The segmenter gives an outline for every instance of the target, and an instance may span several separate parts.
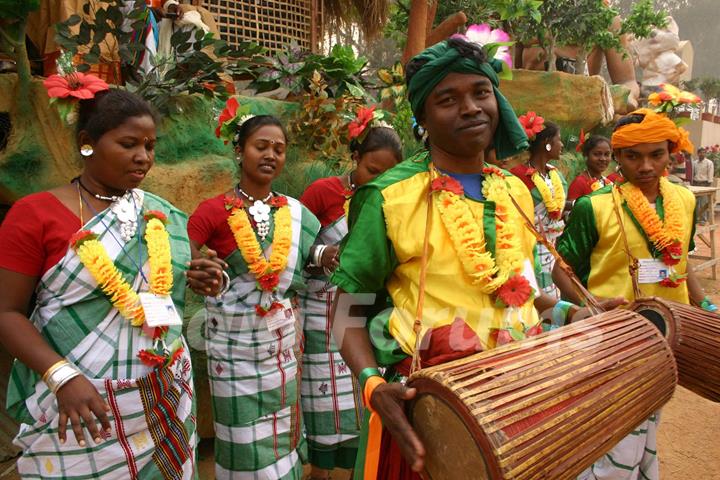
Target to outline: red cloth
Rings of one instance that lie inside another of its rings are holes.
[[[390,479],[395,480],[421,480],[420,475],[412,470],[402,455],[399,447],[387,429],[383,427],[382,435],[380,461],[378,466],[377,479],[380,480]]]
[[[345,214],[344,206],[347,192],[340,178],[336,177],[329,177],[319,179],[312,183],[305,191],[299,199],[318,219],[323,227],[331,224]]]
[[[189,238],[200,246],[206,245],[209,248],[215,250],[220,258],[225,258],[237,249],[237,245],[229,226],[227,220],[230,214],[226,209],[224,199],[226,194],[224,193],[204,201],[200,204],[189,218],[187,230]]]
[[[574,179],[568,190],[567,201],[573,201],[582,196],[590,194],[593,191],[591,186],[595,179],[590,177],[586,172],[583,172]],[[618,173],[612,173],[605,178],[612,183],[619,182],[622,178]]]
[[[522,180],[530,191],[536,188],[534,183],[532,180],[532,175],[530,172],[531,168],[526,164],[520,164],[510,169],[510,172],[521,180]]]
[[[8,212],[0,227],[0,267],[18,273],[35,277],[40,277],[63,258],[67,252],[71,236],[81,228],[80,219],[51,193],[47,191],[29,195],[17,201]]]

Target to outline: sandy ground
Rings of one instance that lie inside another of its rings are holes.
[[[661,479],[666,480],[711,480],[720,479],[720,444],[717,439],[720,435],[720,403],[713,403],[683,388],[678,386],[672,399],[662,410],[660,427],[658,435],[658,445]],[[204,440],[199,447],[199,474],[201,480],[213,480],[213,455],[212,440]],[[710,295],[716,304],[720,305],[720,281],[711,279],[709,269],[699,273],[705,291]],[[14,467],[14,459],[0,464],[0,480],[17,480],[19,477]],[[335,471],[332,475],[332,480],[346,480],[350,479],[348,471]],[[697,241],[698,253],[706,254],[708,249],[701,241]],[[720,251],[720,230],[715,241]],[[720,224],[720,214],[715,220]]]

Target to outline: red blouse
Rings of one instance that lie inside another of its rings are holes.
[[[346,213],[344,208],[347,191],[340,178],[336,177],[329,177],[319,179],[312,183],[305,191],[299,199],[318,219],[323,227],[333,223]]]
[[[567,201],[573,201],[582,196],[592,193],[592,185],[596,179],[590,177],[587,172],[583,172],[574,179],[568,190]],[[619,181],[622,177],[616,173],[612,173],[604,178],[608,181],[605,185]]]
[[[70,238],[82,227],[80,219],[50,192],[41,192],[26,196],[14,203],[0,226],[0,267],[18,273],[39,278],[61,260],[67,252]]]
[[[189,218],[187,230],[189,238],[200,246],[206,245],[209,248],[215,250],[220,258],[225,258],[237,249],[237,244],[231,231],[227,220],[230,213],[225,207],[225,193],[204,201],[200,204]]]

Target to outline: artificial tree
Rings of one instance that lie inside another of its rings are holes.
[[[0,0],[0,50],[15,61],[18,78],[18,96],[18,112],[25,115],[30,113],[30,97],[29,93],[31,77],[31,70],[26,45],[26,27],[29,14],[39,8],[41,0]]]

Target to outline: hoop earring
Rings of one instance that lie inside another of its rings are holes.
[[[80,148],[80,154],[84,157],[91,157],[94,152],[93,148],[91,145],[87,144],[83,144]]]

